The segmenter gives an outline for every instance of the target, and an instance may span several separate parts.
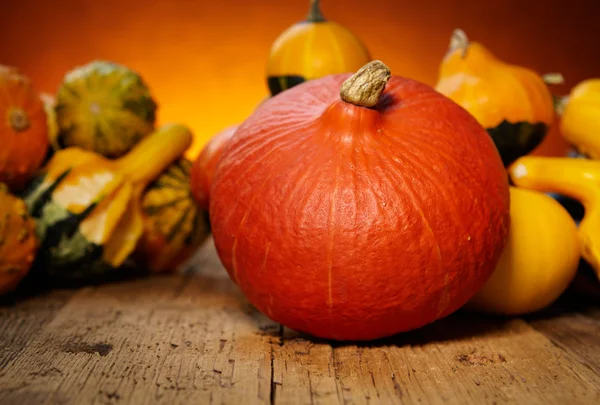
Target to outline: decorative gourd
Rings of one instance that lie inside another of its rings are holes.
[[[267,66],[267,81],[271,95],[275,95],[307,80],[318,78],[331,74],[353,72],[371,60],[368,50],[354,34],[338,23],[326,20],[321,12],[318,0],[311,0],[310,10],[305,20],[292,25],[279,36],[273,44],[269,56]]]
[[[235,125],[225,129],[209,140],[195,160],[191,169],[191,189],[195,200],[201,209],[208,210],[209,206],[209,199],[210,189],[216,168],[218,162],[228,142],[240,125]]]
[[[230,275],[254,306],[284,326],[320,337],[341,340],[362,340],[379,338],[419,327],[451,313],[467,302],[491,275],[506,241],[509,225],[509,192],[507,174],[491,138],[470,114],[425,84],[401,77],[390,77],[390,71],[381,61],[373,61],[351,76],[347,74],[329,76],[301,84],[265,102],[243,123],[230,141],[216,169],[209,206],[213,236],[218,255]]]
[[[38,243],[35,233],[35,226],[33,221],[28,215],[24,202],[13,195],[9,194],[7,187],[2,183],[0,183],[0,294],[4,294],[14,289],[22,279],[26,276],[30,269],[38,247]]]
[[[484,286],[466,306],[484,312],[507,315],[521,315],[541,310],[555,301],[567,288],[577,272],[580,256],[580,246],[577,233],[577,226],[566,210],[553,198],[537,191],[511,187],[510,192],[510,212],[511,222],[508,241],[495,270],[491,277]]]
[[[147,188],[142,197],[142,207],[144,231],[136,250],[136,261],[152,272],[174,272],[192,256],[210,234],[206,212],[197,207],[191,193],[190,184],[190,174],[191,162],[183,157],[174,163]]]
[[[0,65],[0,118],[3,122],[0,126],[0,182],[4,182],[13,190],[19,190],[24,187],[43,162],[48,148],[47,128],[46,117],[43,106],[38,94],[32,86],[30,80],[13,67]]]
[[[450,47],[440,66],[439,79],[435,87],[438,91],[452,99],[468,111],[485,127],[495,143],[506,167],[519,157],[530,153],[541,143],[554,119],[554,108],[553,99],[546,82],[560,83],[562,78],[558,75],[549,75],[544,78],[531,70],[523,67],[509,64],[499,59],[480,43],[470,42],[462,30],[455,30],[450,41]]]
[[[583,81],[575,86],[571,91],[569,95],[558,99],[558,111],[561,116],[560,125],[560,129],[562,136],[582,154],[593,159],[600,159],[600,140],[598,135],[600,134],[600,79],[589,79]]]
[[[147,86],[139,75],[127,67],[104,61],[94,61],[84,66],[75,68],[65,76],[56,96],[56,113],[59,130],[58,142],[61,147],[77,146],[83,149],[96,152],[106,157],[113,158],[122,156],[144,137],[153,131],[157,106]]]
[[[181,156],[190,144],[192,137],[188,129],[180,125],[166,125],[141,141],[127,155],[115,160],[109,160],[95,153],[72,147],[58,151],[46,165],[44,173],[34,182],[25,199],[30,213],[37,221],[36,233],[41,241],[41,248],[35,266],[54,278],[84,280],[93,279],[121,266],[133,251],[143,231],[140,197],[146,186],[174,161]]]
[[[584,206],[584,215],[579,224],[578,230],[581,246],[582,256],[594,269],[600,279],[600,161],[584,159],[525,156],[519,159],[510,168],[510,178],[516,186],[544,192],[558,193],[578,201]]]

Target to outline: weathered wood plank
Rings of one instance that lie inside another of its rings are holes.
[[[562,404],[566,403],[597,404],[600,400],[600,374],[583,366],[579,360],[555,345],[521,319],[505,320],[464,313],[460,313],[422,329],[372,344],[348,345],[334,345],[333,352],[326,342],[316,343],[301,337],[296,342],[292,336],[275,350],[276,391],[276,403],[303,404],[335,403],[346,404],[495,404],[503,403]],[[314,367],[321,372],[311,371]]]
[[[75,292],[70,290],[57,290],[59,291],[45,292],[35,296],[11,295],[7,298],[3,296],[3,301],[0,305],[0,370],[4,369],[20,352],[31,338],[37,335],[44,325],[48,323],[65,304]]]
[[[7,331],[18,328],[22,318],[32,317],[39,328],[27,327],[28,333],[7,332],[3,341],[17,341],[8,352],[14,353],[0,373],[0,404],[177,404],[181,403],[234,404],[482,404],[519,403],[551,405],[569,403],[600,404],[600,373],[597,367],[600,351],[598,327],[600,309],[579,310],[531,319],[531,324],[521,319],[494,318],[462,312],[419,330],[368,344],[334,343],[312,339],[281,327],[258,312],[248,304],[219,263],[211,242],[204,247],[188,274],[160,276],[79,290],[61,307],[43,317],[27,314],[41,312],[47,297],[34,298],[15,313],[7,307],[6,319],[0,318],[0,327]],[[28,311],[27,305],[38,305],[38,310]]]
[[[207,274],[201,274],[158,277],[80,290],[48,325],[33,339],[0,377],[0,403],[56,403],[81,404],[126,403],[135,404],[158,403],[232,403],[261,404],[270,403],[271,379],[271,337],[263,331],[278,330],[278,326],[251,309],[220,267]],[[205,264],[214,263],[214,258],[208,258]]]
[[[600,308],[584,306],[571,302],[562,302],[555,306],[550,308],[542,313],[527,318],[528,322],[537,330],[544,334],[553,344],[567,352],[577,359],[582,365],[593,370],[600,375]]]

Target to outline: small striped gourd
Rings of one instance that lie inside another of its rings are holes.
[[[207,211],[201,209],[196,205],[191,192],[190,183],[190,176],[191,162],[185,158],[181,158],[168,167],[156,180],[151,183],[142,196],[142,212],[144,231],[137,248],[136,261],[152,272],[174,272],[191,257],[207,238],[210,233]]]
[[[105,61],[94,61],[84,66],[78,67],[66,74],[56,96],[56,117],[59,130],[57,137],[57,141],[61,148],[76,146],[86,150],[93,151],[110,158],[116,158],[125,154],[138,142],[154,130],[156,110],[157,106],[147,86],[139,74],[124,66]]]

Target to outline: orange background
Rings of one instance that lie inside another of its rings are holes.
[[[247,117],[267,94],[264,72],[270,45],[283,30],[306,15],[308,0],[102,0],[94,1],[60,0],[10,0],[3,3],[0,15],[0,63],[16,66],[32,78],[40,90],[53,93],[67,70],[95,59],[107,59],[127,65],[142,74],[159,103],[159,122],[178,121],[189,125],[197,137],[190,151],[191,156],[216,132]],[[563,93],[583,78],[600,76],[598,57],[600,53],[600,1],[456,0],[452,1],[348,0],[324,0],[321,5],[325,16],[348,27],[367,45],[373,57],[385,61],[395,74],[408,76],[434,85],[438,66],[446,49],[451,31],[457,27],[464,29],[471,39],[482,42],[502,59],[529,67],[541,73],[560,71],[568,83],[555,89]],[[555,129],[537,152],[562,154],[564,147]]]

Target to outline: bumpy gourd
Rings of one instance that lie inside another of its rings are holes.
[[[509,225],[509,192],[507,174],[495,146],[483,127],[466,111],[424,83],[392,75],[383,62],[373,60],[354,74],[329,75],[287,90],[265,102],[239,127],[221,156],[212,184],[209,210],[214,241],[220,258],[232,278],[255,307],[282,325],[316,336],[339,340],[365,340],[379,338],[422,326],[459,309],[479,290],[492,273],[506,241]]]
[[[34,89],[30,80],[15,68],[0,65],[0,182],[6,183],[11,190],[19,190],[23,188],[43,162],[48,149],[47,124],[45,111],[38,92]]]
[[[136,249],[136,261],[151,272],[173,272],[179,269],[193,254],[207,238],[210,233],[207,213],[196,206],[190,187],[190,174],[191,162],[183,157],[168,167],[156,180],[152,182],[144,192],[141,203],[144,231]]]
[[[345,27],[335,22],[326,20],[321,12],[318,0],[311,0],[310,10],[305,20],[292,25],[279,36],[273,44],[267,61],[267,81],[271,94],[275,95],[307,80],[318,78],[331,74],[354,72],[371,60],[368,50],[360,40]]]
[[[33,221],[29,216],[24,202],[8,192],[7,186],[0,182],[0,294],[6,293],[14,289],[18,284],[29,272],[37,251],[38,243],[35,233],[35,226]]]
[[[506,167],[516,159],[533,151],[544,139],[554,119],[554,109],[553,98],[545,82],[561,82],[561,75],[548,75],[544,78],[533,71],[524,67],[507,63],[499,59],[480,43],[469,41],[463,30],[455,30],[452,36],[449,49],[440,66],[438,82],[435,87],[438,91],[452,99],[468,111],[485,127],[495,143]]]
[[[580,245],[577,233],[577,226],[566,210],[555,200],[546,194],[532,190],[510,187],[510,213],[511,221],[508,242],[491,277],[480,291],[468,303],[469,308],[484,312],[508,315],[522,315],[540,310],[551,304],[566,290],[577,272],[580,256]]]
[[[76,146],[86,150],[93,151],[110,158],[116,158],[125,154],[139,141],[154,130],[155,118],[157,106],[146,84],[139,74],[124,66],[106,61],[94,61],[84,66],[78,67],[66,74],[56,94],[56,116],[59,129],[57,140],[61,148]]]
[[[527,156],[519,159],[510,167],[510,177],[516,186],[546,192],[558,193],[577,200],[584,206],[584,218],[579,222],[578,233],[580,240],[583,257],[595,270],[600,278],[600,161],[584,159]]]
[[[34,182],[25,197],[29,212],[36,220],[36,233],[42,243],[35,267],[57,279],[92,279],[120,267],[133,251],[143,231],[143,226],[140,197],[145,187],[176,159],[180,157],[191,143],[192,137],[188,129],[180,125],[165,125],[141,141],[127,154],[119,159],[109,160],[96,153],[73,147],[57,151],[45,167],[44,171]]]

